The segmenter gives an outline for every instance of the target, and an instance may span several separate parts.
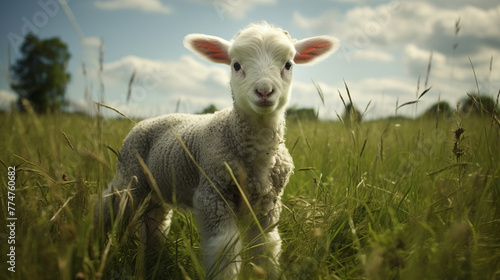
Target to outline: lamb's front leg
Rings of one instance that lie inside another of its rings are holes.
[[[241,257],[240,255],[242,247],[239,238],[239,232],[236,220],[228,205],[222,200],[218,194],[205,194],[201,195],[197,195],[194,202],[196,217],[201,227],[202,246],[204,255],[204,261],[207,279],[236,279],[241,265]]]
[[[261,225],[260,229],[257,225],[252,226],[246,233],[246,240],[248,241],[253,259],[253,263],[257,265],[265,271],[266,275],[266,279],[277,279],[281,274],[279,267],[279,259],[281,252],[281,240],[276,223],[279,218],[279,209],[274,209],[276,210],[260,221]],[[261,229],[265,231],[262,233]]]

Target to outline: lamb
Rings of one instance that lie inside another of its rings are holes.
[[[149,247],[154,247],[164,239],[169,227],[173,204],[192,209],[199,224],[207,278],[224,279],[236,279],[241,265],[242,239],[252,245],[253,262],[263,267],[270,278],[280,276],[278,261],[281,249],[281,241],[277,227],[281,209],[281,197],[294,167],[292,158],[285,146],[285,111],[291,92],[292,69],[295,64],[304,64],[324,59],[338,48],[337,39],[327,36],[320,36],[299,40],[292,39],[286,30],[263,23],[251,24],[237,34],[233,40],[229,41],[213,36],[198,34],[186,35],[184,45],[191,51],[212,62],[230,65],[231,69],[230,83],[233,106],[215,113],[205,115],[171,114],[141,121],[134,127],[126,138],[121,149],[116,175],[102,196],[129,188],[132,195],[133,207],[137,208],[145,200],[153,210],[148,211],[141,229],[143,239]],[[103,216],[106,221],[112,206],[117,211],[119,200],[117,194],[103,201]],[[252,226],[240,234],[239,225],[243,221]]]

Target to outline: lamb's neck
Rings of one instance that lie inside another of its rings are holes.
[[[257,166],[269,167],[272,163],[274,157],[279,150],[279,146],[284,143],[284,121],[285,123],[284,113],[281,115],[267,115],[260,118],[252,118],[246,115],[241,111],[233,108],[228,120],[228,126],[229,130],[227,136],[231,139],[227,142],[231,143],[232,149],[237,151],[238,157],[244,162],[250,163]]]
[[[243,138],[239,140],[263,142],[273,146],[283,142],[284,141],[285,125],[285,117],[284,112],[278,111],[268,115],[250,116],[247,115],[242,111],[235,108],[232,113],[235,123],[235,127],[239,130],[237,135]]]

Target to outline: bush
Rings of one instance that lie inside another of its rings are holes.
[[[196,114],[210,114],[215,112],[219,110],[218,109],[214,104],[211,104],[205,108],[201,111]]]
[[[496,103],[491,97],[483,95],[475,94],[468,94],[468,96],[464,98],[460,101],[460,112],[463,114],[477,115],[481,115],[482,113],[486,113],[492,115],[498,115],[500,110],[498,106],[498,100]]]
[[[294,107],[288,109],[286,115],[289,120],[296,120],[294,121],[301,120],[317,120],[318,118],[317,114],[313,108],[302,108],[298,109]]]
[[[343,119],[345,124],[347,125],[351,125],[356,123],[360,123],[362,119],[362,115],[361,114],[353,104],[349,103],[348,103],[345,108],[344,114],[342,116]]]
[[[445,118],[451,117],[453,111],[451,107],[448,102],[440,101],[441,102],[437,102],[431,106],[424,112],[422,116],[425,118],[435,118],[436,116],[440,117]]]

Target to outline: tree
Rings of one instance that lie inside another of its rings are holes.
[[[361,114],[353,104],[349,103],[345,106],[345,110],[343,115],[342,116],[342,120],[343,118],[345,124],[349,126],[350,126],[353,124],[361,122],[362,118],[362,116]]]
[[[286,116],[288,119],[297,121],[298,120],[304,121],[307,120],[317,120],[318,118],[317,114],[313,108],[300,108],[298,109],[294,107],[290,107],[292,108],[287,109]]]
[[[45,40],[41,40],[32,34],[28,34],[21,48],[22,56],[13,67],[13,81],[11,87],[18,95],[18,104],[21,104],[22,99],[28,100],[31,104],[36,112],[41,113],[60,110],[65,102],[64,96],[67,82],[70,80],[70,74],[66,72],[67,63],[70,57],[66,44],[61,41],[57,38],[53,38]],[[24,106],[19,106],[22,111]]]
[[[199,114],[210,114],[215,112],[219,110],[218,109],[214,104],[211,104],[209,105],[200,112],[196,113]]]
[[[439,117],[444,118],[451,117],[453,112],[453,111],[451,107],[448,102],[440,101],[441,102],[437,102],[431,106],[426,110],[422,116],[425,118],[434,118],[438,115]]]
[[[481,115],[481,111],[488,114],[497,114],[500,110],[497,103],[491,97],[482,95],[474,94],[468,94],[468,96],[462,99],[460,103],[461,103],[460,110],[462,114]]]

